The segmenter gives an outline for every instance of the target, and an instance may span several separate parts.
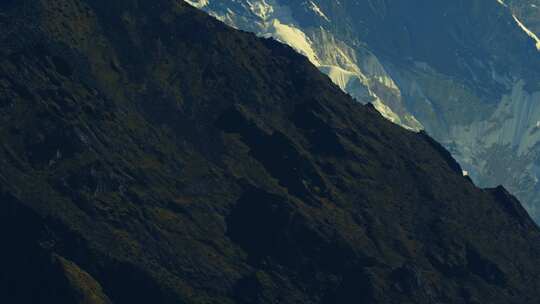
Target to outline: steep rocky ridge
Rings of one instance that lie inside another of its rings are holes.
[[[417,0],[411,2],[383,0],[371,1],[329,1],[323,0],[301,1],[272,0],[242,1],[211,0],[190,2],[232,26],[257,33],[262,36],[272,36],[304,54],[339,86],[362,102],[372,102],[383,115],[400,125],[417,130],[423,128],[447,147],[477,184],[487,187],[503,184],[521,199],[533,217],[540,219],[539,155],[538,132],[540,117],[536,109],[540,101],[540,54],[526,26],[534,29],[535,1],[507,1],[485,0],[440,2]],[[293,37],[282,34],[284,27],[297,34]]]
[[[4,241],[0,262],[0,303],[505,303],[533,303],[540,297],[540,232],[517,200],[501,187],[483,190],[474,186],[445,149],[426,134],[407,131],[383,119],[371,106],[363,106],[344,94],[302,56],[282,44],[234,30],[179,1],[35,0],[0,2],[0,234]]]
[[[263,37],[272,37],[281,42],[289,45],[305,56],[322,71],[326,73],[338,86],[362,102],[371,102],[388,119],[407,128],[414,130],[420,130],[423,126],[405,109],[399,90],[378,59],[356,36],[354,30],[340,28],[336,31],[340,25],[329,18],[322,9],[312,1],[302,1],[290,3],[287,1],[269,0],[261,1],[188,1],[191,5],[205,10],[220,20],[234,27],[253,32]],[[351,33],[344,38],[340,37],[341,33]]]

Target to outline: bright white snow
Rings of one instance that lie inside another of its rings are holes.
[[[352,78],[359,78],[359,75],[349,71],[345,70],[340,67],[331,65],[323,65],[319,67],[323,72],[329,76],[329,78],[343,90],[346,90],[348,85]]]
[[[247,2],[252,13],[259,17],[260,18],[265,21],[271,17],[272,13],[274,13],[274,9],[273,6],[268,3],[264,0],[259,0],[261,1],[247,1]]]
[[[399,116],[394,112],[393,112],[391,108],[386,105],[377,97],[374,102],[372,102],[373,105],[378,112],[384,117],[390,121],[396,124],[402,125],[405,128],[410,130],[415,131],[415,130],[402,124],[402,122]]]
[[[270,33],[269,34],[277,40],[290,46],[308,58],[314,65],[319,66],[320,64],[319,60],[312,46],[310,39],[302,31],[297,28],[287,24],[282,24],[278,19],[273,19],[271,25],[269,29]]]
[[[330,22],[329,18],[325,15],[323,11],[312,1],[310,1],[310,7],[314,12],[327,21]]]
[[[506,7],[508,6],[504,3],[504,1],[503,0],[497,0],[500,4]]]
[[[536,34],[531,31],[514,15],[513,16],[513,17],[516,22],[525,33],[533,39],[536,43],[536,47],[539,52],[540,50],[540,38],[538,38]]]
[[[183,0],[185,1],[189,4],[195,7],[200,9],[208,5],[209,4],[209,0]]]

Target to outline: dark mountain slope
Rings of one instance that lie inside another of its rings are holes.
[[[446,1],[412,0],[407,1],[393,0],[300,0],[186,0],[226,23],[240,29],[253,32],[262,37],[271,36],[291,46],[307,57],[344,90],[363,103],[371,102],[388,119],[407,128],[424,129],[449,150],[476,184],[485,187],[494,187],[501,184],[518,197],[533,219],[540,221],[540,159],[540,58],[534,34],[534,20],[540,11],[533,3],[540,0],[460,0]]]
[[[231,29],[178,1],[51,0],[47,1],[3,1],[0,9],[0,234],[4,241],[0,264],[0,303],[527,303],[533,303],[540,295],[540,233],[517,201],[503,189],[480,190],[461,175],[461,169],[443,148],[426,135],[408,132],[383,119],[374,109],[357,104],[299,55],[283,45]]]

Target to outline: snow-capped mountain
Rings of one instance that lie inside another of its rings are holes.
[[[389,0],[360,1],[354,0],[330,1],[326,0],[293,1],[281,0],[190,0],[190,4],[202,9],[231,26],[281,41],[303,54],[343,89],[362,102],[372,102],[383,115],[396,123],[414,130],[424,129],[451,150],[453,154],[476,183],[482,186],[504,185],[520,198],[533,217],[540,220],[540,72],[540,55],[538,35],[534,22],[533,13],[525,14],[526,6],[535,12],[537,0],[521,1],[481,0],[462,0],[439,2],[420,0],[403,1]]]
[[[291,5],[286,1],[267,0],[249,1],[233,1],[192,0],[187,2],[194,6],[205,10],[218,19],[236,28],[257,33],[260,36],[273,38],[292,47],[307,58],[324,72],[340,87],[362,102],[372,102],[377,109],[388,119],[409,129],[418,130],[422,129],[421,124],[405,109],[399,89],[395,84],[375,55],[359,41],[349,41],[337,38],[331,30],[334,23],[321,7],[314,1],[305,1]]]

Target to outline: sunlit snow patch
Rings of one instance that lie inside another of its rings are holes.
[[[183,0],[185,1],[189,4],[195,7],[200,9],[208,5],[209,4],[209,0]]]
[[[327,21],[330,22],[329,18],[325,15],[323,11],[312,1],[310,1],[310,6],[311,10],[312,10],[318,15]]]
[[[273,37],[277,40],[290,46],[305,56],[316,66],[320,66],[320,63],[315,52],[312,47],[312,44],[308,37],[302,31],[297,28],[286,24],[282,24],[278,19],[273,19],[270,30],[272,32],[267,35]]]
[[[508,6],[504,3],[504,1],[503,0],[497,0],[500,4],[506,7]]]
[[[323,65],[319,67],[323,72],[329,76],[329,78],[343,90],[345,91],[347,89],[348,85],[353,78],[360,78],[359,74],[348,71],[337,66],[327,65]],[[361,78],[360,81],[367,83],[367,80]]]
[[[376,98],[376,100],[372,103],[376,110],[384,117],[390,121],[396,124],[401,124],[401,120],[397,114],[393,112],[391,108],[386,105],[378,98]],[[407,128],[406,126],[403,127]]]
[[[271,17],[272,13],[274,13],[274,9],[273,6],[268,3],[264,0],[260,1],[251,2],[253,1],[247,1],[247,2],[252,13],[260,18],[265,21],[269,18]]]
[[[527,28],[525,26],[514,14],[513,17],[516,22],[525,33],[533,39],[536,43],[536,47],[539,52],[540,50],[540,38],[538,38],[536,34],[531,31]]]

